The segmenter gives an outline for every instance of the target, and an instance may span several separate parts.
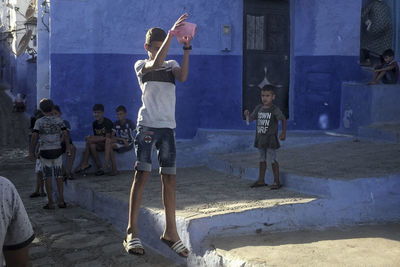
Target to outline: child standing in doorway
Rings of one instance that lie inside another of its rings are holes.
[[[257,120],[256,130],[256,134],[254,146],[259,149],[259,175],[258,180],[251,185],[251,188],[267,186],[264,180],[265,174],[267,167],[267,159],[270,160],[274,178],[274,182],[270,189],[278,189],[282,186],[279,180],[279,165],[276,159],[276,150],[281,146],[278,139],[278,125],[279,121],[282,121],[282,131],[279,136],[282,141],[286,139],[286,131],[287,125],[285,117],[279,108],[272,103],[275,98],[276,87],[269,85],[265,85],[261,90],[261,96],[262,104],[258,105],[251,114],[248,110],[244,110],[244,114],[249,121]]]

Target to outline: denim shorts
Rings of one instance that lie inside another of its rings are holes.
[[[152,168],[152,156],[154,149],[157,149],[158,159],[160,170],[159,169],[160,174],[169,174],[173,175],[176,174],[176,156],[175,133],[174,129],[166,128],[155,128],[144,126],[139,125],[136,129],[135,146],[135,151],[137,160],[135,164],[135,170],[144,171],[150,172]]]

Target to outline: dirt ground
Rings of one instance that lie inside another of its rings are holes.
[[[388,223],[390,224],[372,225],[364,225],[340,228],[331,228],[323,230],[312,230],[291,232],[265,233],[249,236],[220,238],[209,242],[217,248],[217,253],[232,260],[235,259],[246,262],[246,267],[251,266],[394,266],[400,266],[400,223]]]

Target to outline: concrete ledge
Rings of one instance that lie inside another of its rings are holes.
[[[398,99],[400,99],[400,85],[398,84],[389,85],[385,84],[370,85],[350,83],[345,83],[342,85],[341,108],[341,128],[351,132],[356,133],[359,126],[368,125],[372,123],[398,121],[398,114],[400,114],[400,106],[398,103]]]
[[[131,150],[123,153],[116,153],[115,151],[115,156],[118,170],[134,170],[134,166],[136,159],[134,149]],[[85,151],[85,142],[77,142],[75,141],[73,142],[77,150],[76,149],[76,154],[74,163],[73,170],[77,167],[78,167],[82,160],[84,151]],[[93,167],[87,171],[91,172],[95,172],[96,168],[95,162],[94,161],[92,157],[90,157],[89,162],[92,166]],[[104,167],[104,152],[98,152],[99,157]]]
[[[398,143],[400,143],[400,122],[395,122],[391,123],[386,123],[374,124],[366,126],[363,126],[359,127],[358,133],[360,137],[373,140],[381,140],[389,142]]]
[[[161,233],[165,222],[163,213],[148,207],[143,207],[140,212],[139,226],[141,230],[140,237],[145,244],[181,264],[188,263],[188,266],[211,266],[204,262],[218,262],[219,258],[211,252],[205,240],[219,236],[250,234],[259,231],[291,231],[295,230],[357,224],[362,223],[385,221],[395,221],[400,219],[400,197],[398,193],[400,189],[400,178],[397,174],[390,177],[366,179],[359,179],[348,181],[329,180],[324,182],[328,184],[330,197],[304,201],[305,202],[283,204],[270,207],[252,209],[238,212],[234,211],[227,213],[191,219],[177,216],[177,223],[178,231],[184,243],[188,244],[193,253],[187,262],[176,255],[160,241],[156,233]],[[108,192],[103,192],[101,187],[97,184],[95,176],[85,179],[69,182],[65,188],[66,200],[76,203],[102,218],[107,220],[120,230],[125,231],[128,213],[128,189],[124,195],[118,195]]]

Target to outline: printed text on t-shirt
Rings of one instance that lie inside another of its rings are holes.
[[[258,113],[257,124],[257,133],[264,134],[268,132],[268,127],[269,129],[270,122],[272,115],[272,113],[270,112],[260,112]]]

